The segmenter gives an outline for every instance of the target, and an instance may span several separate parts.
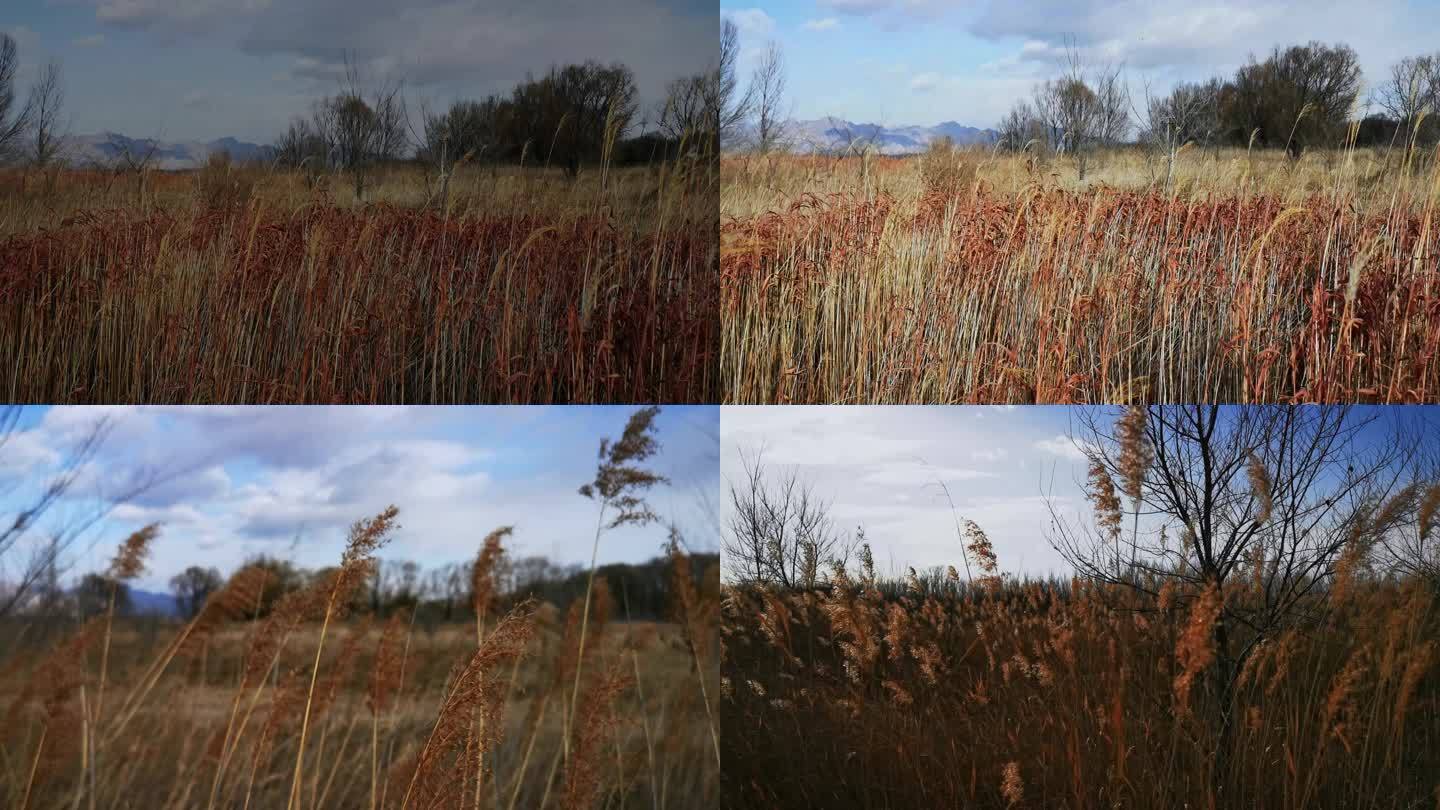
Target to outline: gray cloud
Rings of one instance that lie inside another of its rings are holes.
[[[168,37],[203,34],[232,39],[241,50],[258,56],[293,56],[293,75],[323,83],[335,80],[348,56],[374,74],[402,78],[412,86],[445,94],[501,92],[530,73],[540,73],[557,64],[593,59],[604,62],[623,61],[635,70],[643,95],[656,99],[670,79],[704,69],[718,57],[718,21],[713,7],[690,0],[610,0],[604,3],[573,3],[560,0],[416,0],[400,4],[386,0],[296,0],[282,3],[265,0],[93,0],[99,22],[125,28],[149,30]]]

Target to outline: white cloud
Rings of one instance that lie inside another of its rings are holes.
[[[1084,461],[1086,457],[1084,451],[1070,438],[1064,435],[1056,435],[1056,436],[1034,442],[1033,447],[1042,452],[1059,456],[1070,461]]]
[[[334,564],[349,525],[394,503],[401,509],[401,530],[386,555],[431,567],[471,556],[483,534],[500,525],[517,526],[511,549],[518,555],[541,554],[566,563],[588,560],[596,506],[575,492],[594,472],[594,446],[601,436],[618,434],[629,408],[310,408],[217,406],[201,408],[84,409],[53,408],[29,430],[15,432],[0,448],[0,473],[26,471],[13,481],[0,479],[0,521],[20,509],[100,417],[110,417],[114,429],[95,457],[78,470],[77,483],[64,511],[78,513],[90,507],[97,492],[113,493],[158,474],[159,482],[116,510],[98,526],[75,570],[102,567],[118,540],[140,523],[162,523],[150,572],[140,587],[161,588],[173,573],[199,561],[228,572],[248,557],[260,553],[290,557],[306,568]],[[675,484],[655,490],[651,503],[664,518],[681,523],[696,549],[714,549],[717,541],[694,499],[704,490],[718,503],[718,481],[714,447],[717,409],[664,410],[660,417],[662,450],[652,464]],[[606,537],[601,559],[643,559],[661,548],[663,527],[623,528]]]
[[[883,19],[887,24],[895,24],[909,21],[932,19],[965,4],[954,0],[820,0],[819,6],[845,15],[874,17]]]
[[[939,481],[949,485],[956,483],[997,477],[997,473],[978,469],[949,467],[931,467],[915,461],[881,465],[864,474],[862,480],[866,483],[879,486],[924,488],[936,486]]]
[[[939,73],[931,72],[926,72],[915,75],[910,82],[910,90],[917,92],[928,92],[933,90],[942,82],[942,77]]]
[[[1053,66],[1071,45],[1086,59],[1124,64],[1131,73],[1142,73],[1168,86],[1178,79],[1230,74],[1252,54],[1261,58],[1274,47],[1312,41],[1348,44],[1357,51],[1369,82],[1381,81],[1390,63],[1404,55],[1431,51],[1440,31],[1440,14],[1418,14],[1410,0],[1382,0],[1361,4],[1332,0],[1210,0],[1188,5],[1163,4],[1142,0],[1030,0],[1024,3],[990,2],[970,27],[973,34],[993,41],[1026,40],[1016,55],[998,61],[999,66],[1036,62]]]
[[[45,438],[38,430],[14,431],[0,442],[0,468],[10,475],[25,475],[37,472],[60,462],[60,454]]]
[[[1064,560],[1048,546],[1049,506],[1065,511],[1084,499],[1066,460],[1036,464],[1036,441],[1062,433],[1068,418],[1063,410],[1042,408],[993,409],[981,407],[760,406],[722,408],[721,467],[726,482],[744,485],[744,462],[763,446],[766,469],[773,476],[794,473],[828,503],[837,528],[849,532],[862,525],[882,569],[903,571],[905,566],[960,565],[955,519],[973,519],[990,535],[1007,571],[1035,574],[1065,571]],[[722,518],[730,509],[722,497]]]
[[[760,8],[749,8],[721,12],[722,18],[727,19],[734,23],[743,39],[761,39],[769,37],[775,31],[775,21],[770,15]]]
[[[802,28],[806,30],[820,32],[837,29],[840,25],[839,20],[833,16],[819,19],[809,19],[802,24]]]

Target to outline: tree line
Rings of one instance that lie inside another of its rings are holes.
[[[616,166],[637,165],[697,154],[716,155],[724,84],[721,65],[670,81],[664,98],[647,110],[643,104],[633,70],[621,62],[556,65],[539,77],[530,76],[508,92],[479,99],[459,99],[438,111],[421,104],[417,121],[411,119],[402,79],[370,77],[348,57],[335,92],[314,101],[306,114],[294,117],[270,149],[277,165],[312,173],[347,173],[360,197],[370,186],[376,166],[415,159],[444,174],[460,162],[558,167],[574,177],[583,167],[603,163]],[[16,42],[9,34],[0,33],[0,162],[43,166],[62,163],[67,121],[63,114],[65,91],[60,63],[56,60],[41,68],[23,101],[15,85],[21,62]],[[126,156],[122,159],[149,162],[145,156]]]
[[[1274,48],[1263,60],[1252,57],[1231,76],[1178,84],[1167,94],[1151,96],[1147,90],[1142,105],[1132,103],[1120,66],[1087,64],[1071,46],[1059,76],[1036,85],[1030,98],[1018,101],[997,127],[1000,148],[1018,151],[1036,144],[1076,156],[1083,177],[1085,154],[1093,147],[1123,143],[1134,132],[1139,142],[1156,146],[1172,157],[1185,145],[1280,149],[1293,157],[1308,150],[1348,145],[1433,147],[1440,139],[1440,128],[1434,116],[1440,105],[1440,54],[1401,59],[1365,99],[1364,78],[1356,52],[1346,44],[1311,43]],[[1357,118],[1357,109],[1373,110]]]
[[[403,610],[413,613],[418,621],[437,623],[472,620],[474,562],[450,563],[428,569],[413,560],[380,560],[349,607],[354,612],[385,618]],[[585,595],[589,568],[574,563],[557,563],[543,556],[526,556],[512,559],[503,554],[491,570],[502,606],[532,599],[538,603],[548,602],[563,610]],[[596,578],[605,582],[614,598],[616,614],[636,619],[663,620],[674,614],[674,563],[667,554],[639,563],[613,563],[597,567]],[[117,615],[134,615],[145,612],[128,584],[101,573],[87,573],[68,591],[51,585],[41,589],[25,615],[77,615],[84,618],[105,613],[113,597]],[[284,558],[263,555],[251,558],[241,567],[257,567],[269,573],[267,584],[256,606],[256,616],[265,616],[281,598],[333,573],[332,569],[305,569]],[[222,588],[226,580],[218,568],[193,565],[169,579],[170,594],[174,600],[174,614],[186,619],[196,616],[208,598]],[[697,580],[718,568],[718,554],[688,554],[692,573]]]
[[[716,151],[721,72],[718,67],[670,82],[665,98],[652,110],[643,110],[634,73],[626,64],[591,61],[551,67],[543,76],[526,78],[506,94],[495,94],[482,99],[458,99],[441,111],[421,105],[418,128],[414,127],[405,102],[401,81],[368,81],[358,66],[348,61],[338,92],[315,102],[309,115],[294,118],[274,146],[278,164],[313,171],[343,171],[351,176],[358,195],[363,196],[371,170],[377,165],[412,158],[434,169],[442,178],[460,163],[559,167],[573,178],[586,166],[599,164],[622,166],[676,159],[683,155],[713,155]]]

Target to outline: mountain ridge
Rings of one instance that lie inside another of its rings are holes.
[[[197,168],[205,164],[213,153],[227,152],[233,160],[241,162],[268,161],[273,157],[273,147],[243,141],[229,136],[208,141],[164,141],[153,138],[135,138],[111,131],[97,133],[66,136],[63,149],[68,159],[74,164],[110,166],[120,163],[126,153],[138,160],[154,149],[151,166],[163,170],[180,170]]]
[[[998,140],[998,134],[994,129],[973,127],[951,120],[931,126],[911,125],[888,126],[866,122],[854,122],[833,116],[812,119],[789,119],[780,127],[795,151],[815,153],[822,152],[840,152],[868,144],[878,153],[892,155],[916,154],[925,151],[933,141],[949,136],[957,145],[989,145]],[[754,141],[754,133],[751,129],[740,134],[739,141]]]

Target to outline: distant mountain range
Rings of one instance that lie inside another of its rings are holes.
[[[948,136],[958,145],[986,145],[994,143],[999,137],[993,129],[982,129],[948,121],[932,126],[887,126],[871,123],[857,123],[834,117],[787,121],[784,126],[785,137],[794,150],[802,152],[833,152],[868,144],[881,154],[901,155],[923,152],[932,141]],[[753,131],[741,133],[740,141],[753,141]]]
[[[835,117],[789,121],[784,124],[785,137],[796,152],[833,152],[868,144],[881,154],[899,155],[923,152],[933,140],[948,136],[958,145],[986,145],[994,143],[999,136],[994,130],[977,128],[950,121],[931,126],[888,126],[872,123],[858,123]],[[209,141],[164,141],[148,138],[135,138],[109,131],[96,134],[68,136],[65,149],[72,164],[110,166],[120,163],[126,153],[138,158],[154,149],[151,167],[163,170],[193,169],[204,165],[212,154],[228,152],[232,159],[241,162],[268,161],[274,158],[273,147],[243,141],[230,137]],[[739,141],[753,141],[753,132],[740,132]]]
[[[132,138],[115,132],[105,132],[97,134],[69,136],[66,140],[66,153],[72,164],[109,166],[118,163],[127,152],[137,159],[154,150],[151,166],[163,170],[193,169],[204,165],[212,154],[228,152],[233,160],[244,162],[269,160],[274,156],[272,147],[242,141],[229,137],[206,142],[170,142],[147,138]]]
[[[179,615],[179,608],[175,596],[171,594],[148,591],[131,587],[129,591],[131,609],[132,613],[139,615],[150,615],[175,616]]]

